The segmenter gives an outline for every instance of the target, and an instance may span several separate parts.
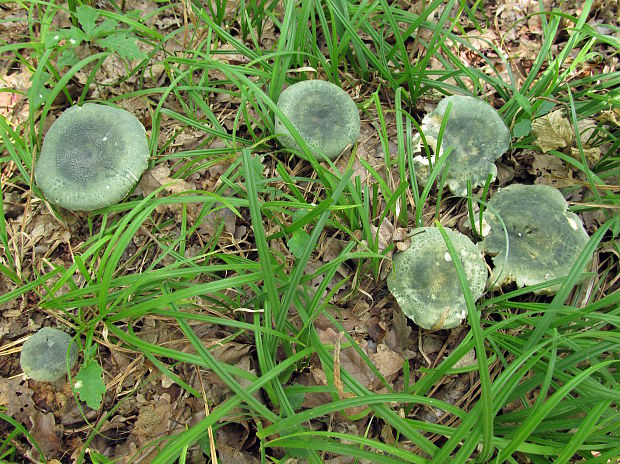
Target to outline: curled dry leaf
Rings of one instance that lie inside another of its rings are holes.
[[[384,251],[389,245],[393,239],[394,227],[388,220],[384,220],[379,227],[372,225],[370,227],[372,234],[378,241],[378,252],[380,253]]]

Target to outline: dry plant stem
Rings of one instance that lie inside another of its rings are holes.
[[[195,366],[196,373],[198,378],[201,385],[201,391],[203,399],[204,406],[205,412],[205,417],[208,417],[210,414],[208,402],[204,385],[200,371],[198,366]],[[215,447],[215,443],[213,434],[212,427],[208,426],[207,431],[209,441],[211,457],[211,462],[214,464],[218,463],[216,450]]]

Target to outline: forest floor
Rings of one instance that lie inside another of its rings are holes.
[[[618,1],[570,2],[541,1],[487,2],[461,8],[458,3],[380,2],[216,2],[205,10],[186,2],[125,1],[96,9],[81,4],[73,14],[62,4],[34,2],[0,3],[0,174],[0,460],[11,462],[146,462],[294,463],[437,462],[502,459],[494,462],[613,462],[618,456],[619,249],[616,241],[620,203],[618,27]],[[393,254],[406,248],[414,225],[450,227],[476,240],[467,208],[478,213],[478,205],[434,185],[421,201],[422,186],[413,188],[408,160],[416,127],[444,96],[456,93],[476,95],[497,109],[512,133],[512,146],[496,163],[498,174],[487,195],[511,184],[544,184],[559,188],[591,237],[595,236],[587,274],[561,287],[562,300],[509,286],[489,290],[477,303],[479,328],[470,328],[471,319],[453,330],[424,330],[405,318],[385,285]],[[70,213],[47,203],[34,184],[33,168],[47,129],[68,106],[86,101],[106,102],[132,112],[147,129],[152,157],[148,170],[124,203],[91,213]],[[272,136],[273,104],[282,88],[306,77],[337,82],[361,108],[361,136],[353,152],[317,166],[280,148]],[[24,378],[18,356],[24,341],[39,328],[52,325],[74,335],[82,353],[70,379],[49,383]],[[87,388],[75,390],[75,375]]]

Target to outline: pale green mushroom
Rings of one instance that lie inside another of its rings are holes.
[[[553,187],[545,185],[530,185],[514,184],[500,190],[488,201],[483,218],[483,229],[484,241],[478,244],[481,250],[492,255],[494,266],[490,282],[497,287],[515,280],[518,287],[533,285],[568,275],[578,256],[585,246],[589,238],[579,217],[567,211],[567,204],[561,192]],[[545,288],[545,292],[554,292],[558,286]]]
[[[28,377],[37,381],[46,381],[53,382],[63,377],[67,371],[67,353],[69,358],[69,369],[77,362],[78,351],[76,346],[69,335],[61,330],[49,327],[44,327],[29,337],[24,343],[21,350],[20,360],[20,364],[24,373]]]
[[[468,96],[449,96],[442,100],[434,111],[423,118],[421,129],[433,153],[430,161],[437,162],[437,155],[436,151],[441,125],[447,109],[451,103],[450,111],[441,140],[440,156],[444,154],[448,148],[452,148],[447,160],[449,164],[446,180],[448,187],[455,196],[467,196],[467,181],[471,180],[472,188],[485,184],[489,172],[494,180],[498,172],[494,161],[503,155],[510,146],[511,134],[500,116],[489,104],[477,98]],[[428,180],[430,172],[428,158],[424,153],[413,158],[418,182],[424,185]],[[419,134],[415,140],[420,141]]]
[[[339,87],[329,82],[318,80],[306,80],[294,84],[282,91],[277,103],[278,107],[295,128],[317,160],[323,160],[322,154],[330,159],[334,159],[348,148],[356,143],[360,134],[360,119],[357,107],[352,99]],[[286,148],[300,150],[299,145],[279,118],[275,118],[275,132],[280,143]]]
[[[75,106],[68,109],[52,124],[45,137],[40,155],[35,168],[35,181],[49,202],[70,210],[89,211],[118,203],[130,192],[146,169],[149,156],[148,144],[145,129],[138,119],[127,111],[104,105],[87,103],[82,106]]]
[[[393,294],[404,314],[424,329],[447,329],[460,325],[467,316],[467,306],[450,253],[438,228],[427,227],[414,230],[411,239],[411,245],[404,251],[396,254],[393,259],[393,270],[388,276],[387,282],[389,290]],[[483,295],[487,279],[487,270],[485,261],[473,243],[465,236],[449,229],[445,229],[462,263],[474,300],[478,299]]]

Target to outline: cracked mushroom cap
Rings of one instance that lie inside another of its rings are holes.
[[[530,185],[514,184],[498,191],[488,202],[484,214],[483,232],[486,238],[479,244],[480,249],[493,256],[494,267],[491,278],[492,286],[499,286],[514,281],[520,287],[533,285],[568,275],[579,254],[590,239],[579,217],[567,211],[567,204],[561,192],[553,187],[545,185]],[[505,225],[508,238],[507,244],[504,230],[500,218]],[[557,288],[547,288],[546,292],[556,292]]]
[[[440,129],[448,104],[452,104],[448,119],[445,126],[440,149],[442,153],[449,147],[454,147],[448,159],[450,164],[446,179],[449,189],[455,196],[467,196],[467,182],[469,178],[473,188],[484,184],[490,172],[495,180],[497,170],[494,161],[503,155],[510,146],[511,134],[500,116],[489,104],[477,98],[468,96],[449,96],[442,100],[434,111],[424,117],[421,128],[432,150],[436,149]],[[418,155],[414,159],[418,181],[423,184],[427,182],[429,174],[428,158],[424,155]],[[433,158],[437,159],[436,153]]]
[[[321,153],[330,159],[334,159],[349,147],[356,143],[360,134],[360,119],[357,107],[349,95],[339,87],[329,82],[318,80],[309,80],[296,83],[285,89],[281,94],[278,100],[277,106],[297,130],[300,136],[306,143],[317,160],[323,160]],[[286,148],[300,150],[299,146],[288,130],[277,117],[275,123],[275,131],[280,142]]]
[[[50,327],[44,327],[39,330],[28,338],[24,343],[21,350],[20,360],[20,364],[24,373],[30,378],[37,381],[55,381],[63,377],[67,371],[67,363],[66,365],[67,352],[69,349],[69,367],[71,368],[77,360],[78,351],[76,346],[69,335],[61,330]]]
[[[388,287],[406,316],[425,329],[447,329],[460,325],[467,315],[467,306],[450,253],[438,228],[433,227],[417,228],[411,238],[411,245],[404,251],[395,255],[393,259],[393,269],[387,280]],[[449,229],[445,229],[460,258],[468,280],[474,300],[478,299],[483,295],[487,279],[487,270],[485,261],[473,243],[465,236]]]
[[[46,134],[35,170],[35,181],[49,202],[70,210],[90,211],[118,203],[131,191],[147,167],[149,152],[145,129],[138,119],[127,111],[93,103],[87,103],[82,106],[75,106],[68,109],[53,123]]]

